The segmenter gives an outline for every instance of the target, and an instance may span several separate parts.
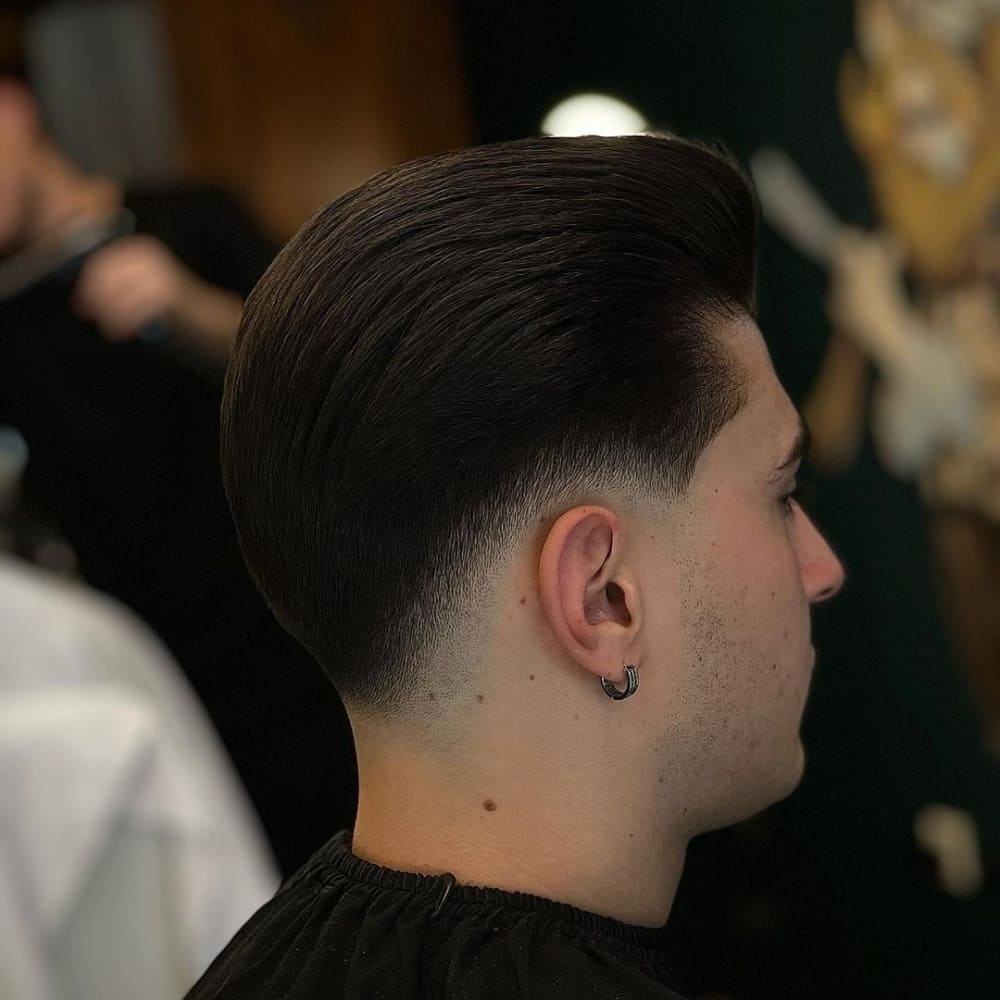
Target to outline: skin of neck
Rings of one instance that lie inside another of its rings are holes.
[[[684,829],[682,776],[671,771],[661,723],[642,690],[632,699],[615,703],[600,688],[600,678],[570,660],[548,631],[534,584],[534,562],[529,557],[515,567],[498,601],[488,639],[462,656],[462,678],[449,665],[432,672],[419,701],[425,708],[423,733],[393,723],[391,727],[349,711],[358,753],[360,795],[352,846],[353,854],[385,867],[426,874],[454,873],[459,882],[533,894],[635,925],[660,928],[666,923],[681,875],[690,831]],[[431,738],[437,717],[446,729],[448,711],[465,720],[463,732],[444,749]],[[663,679],[647,673],[640,682],[651,693]]]

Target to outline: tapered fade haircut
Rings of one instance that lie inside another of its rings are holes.
[[[380,174],[323,209],[289,241],[248,299],[226,380],[222,417],[222,458],[226,488],[247,565],[280,622],[317,657],[349,707],[383,716],[410,713],[425,685],[423,666],[468,614],[490,567],[541,520],[606,491],[678,494],[686,489],[701,451],[745,403],[745,380],[714,331],[726,320],[754,314],[756,205],[744,173],[725,152],[672,137],[531,138],[417,160]]]

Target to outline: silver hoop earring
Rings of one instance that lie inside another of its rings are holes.
[[[639,687],[639,678],[637,668],[633,665],[625,663],[624,668],[626,675],[626,685],[625,689],[621,691],[617,690],[607,678],[601,678],[601,684],[604,691],[609,697],[616,701],[624,700],[629,698],[635,694]]]

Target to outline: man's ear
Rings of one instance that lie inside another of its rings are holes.
[[[617,515],[603,507],[587,506],[572,509],[561,515],[549,531],[542,548],[539,565],[539,591],[543,610],[555,637],[570,658],[596,675],[620,681],[623,676],[623,664],[637,662],[641,619],[638,588],[631,572],[624,562],[624,539],[622,525]]]

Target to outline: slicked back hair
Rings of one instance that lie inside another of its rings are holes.
[[[227,492],[248,566],[278,618],[320,661],[348,706],[386,717],[412,712],[427,657],[468,610],[477,575],[530,528],[600,490],[684,493],[701,451],[746,402],[743,378],[712,328],[754,311],[756,207],[744,173],[722,152],[669,136],[531,139],[466,149],[405,164],[376,176],[323,209],[290,240],[248,299],[226,381],[222,419],[222,459]]]

